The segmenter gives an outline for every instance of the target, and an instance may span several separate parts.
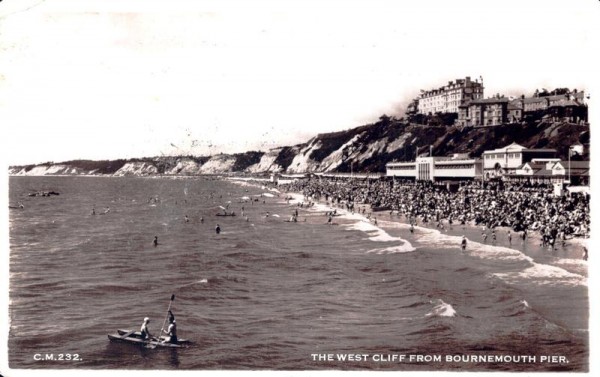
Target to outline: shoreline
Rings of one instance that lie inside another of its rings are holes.
[[[484,245],[509,248],[520,252],[538,262],[544,263],[554,258],[573,260],[587,265],[587,261],[583,257],[585,248],[589,249],[589,239],[576,237],[568,238],[563,242],[557,242],[553,249],[548,246],[542,247],[542,236],[536,231],[528,232],[526,240],[521,239],[521,232],[516,232],[508,227],[498,227],[494,228],[497,238],[494,243],[492,239],[492,229],[487,228],[488,239],[484,242],[482,234],[482,227],[472,223],[448,225],[447,220],[442,220],[443,228],[438,228],[435,222],[424,223],[418,220],[415,226],[415,230],[421,229],[436,230],[443,234],[459,238],[464,235],[469,242],[474,242]],[[373,212],[370,204],[355,204],[358,209],[365,208],[365,214],[356,210],[353,214],[361,216],[362,220],[385,231],[391,229],[385,226],[385,221],[406,226],[406,230],[400,230],[400,237],[410,242],[410,234],[408,228],[410,224],[408,220],[404,215],[400,215],[395,211],[390,215],[390,211]],[[330,211],[336,210],[352,214],[343,205],[337,206],[333,203],[321,200],[308,199],[303,193],[284,190],[280,193],[287,195],[298,195],[306,203],[310,201],[326,207]],[[457,240],[457,249],[461,246]],[[509,230],[512,238],[509,240]],[[263,189],[268,187],[262,184]]]

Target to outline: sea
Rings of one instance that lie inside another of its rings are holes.
[[[295,371],[310,370],[349,371],[566,371],[585,372],[589,370],[589,308],[587,262],[566,246],[558,245],[556,250],[543,249],[534,237],[526,240],[500,232],[495,243],[482,239],[480,228],[447,225],[445,229],[419,224],[412,233],[405,220],[387,212],[367,213],[350,213],[322,202],[307,206],[309,199],[259,182],[218,177],[108,177],[58,176],[28,177],[9,177],[9,205],[17,207],[9,210],[10,265],[8,358],[10,369],[239,370]],[[176,317],[179,338],[191,340],[189,348],[150,348],[110,341],[107,335],[122,329],[138,330],[146,316],[150,318],[150,331],[159,334],[169,308]],[[469,239],[464,252],[460,246],[462,234]],[[60,195],[33,196],[29,194],[52,191]],[[328,213],[335,210],[332,223],[328,224]],[[298,222],[289,221],[296,210]],[[226,211],[237,216],[216,216]]]

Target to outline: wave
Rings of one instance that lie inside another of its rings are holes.
[[[456,310],[449,304],[440,299],[435,300],[430,302],[435,305],[432,310],[425,315],[425,317],[455,317],[457,314]]]
[[[505,309],[506,314],[502,315],[505,317],[518,317],[524,315],[528,313],[533,313],[529,304],[526,300],[522,299],[517,302],[514,303]]]
[[[381,228],[369,222],[361,215],[355,213],[353,214],[344,211],[340,211],[340,217],[344,219],[353,220],[355,221],[352,223],[343,225],[345,228],[353,230],[358,230],[363,232],[369,234],[368,240],[379,242],[399,242],[402,244],[383,248],[378,248],[367,251],[369,253],[375,253],[379,254],[390,253],[400,253],[411,252],[416,250],[410,242],[399,237],[392,236]]]
[[[529,256],[518,250],[507,247],[486,244],[468,239],[468,245],[465,253],[469,256],[489,260],[508,262],[520,262],[524,265],[519,271],[499,272],[490,274],[505,281],[515,283],[524,280],[528,280],[538,284],[549,285],[561,284],[574,285],[587,285],[587,279],[584,275],[568,271],[560,266],[539,263]],[[450,249],[459,252],[460,244],[462,237],[458,236],[445,234],[436,229],[417,227],[420,231],[419,241],[425,243],[438,250]],[[587,266],[587,261],[572,259],[560,259],[552,263],[568,267],[580,267],[577,272],[583,272]],[[514,263],[510,265],[515,267]]]
[[[357,230],[369,234],[368,240],[379,242],[398,242],[401,244],[384,248],[378,248],[366,251],[369,253],[383,254],[392,253],[402,253],[411,252],[416,250],[410,242],[399,237],[392,236],[381,228],[369,222],[365,216],[357,213],[351,213],[345,210],[336,209],[338,218],[346,220],[351,220],[352,222],[348,224],[341,224],[344,228],[351,230]],[[313,212],[330,212],[335,210],[329,206],[320,203],[316,203],[308,209]],[[289,193],[288,196],[292,198],[289,202],[299,203],[304,201],[304,195]]]
[[[183,285],[179,288],[182,288],[198,284],[207,284],[209,279],[205,278],[203,279],[186,284]]]
[[[385,248],[379,248],[368,250],[367,253],[382,254],[404,253],[411,252],[415,251],[415,248],[408,242],[405,244],[397,246],[393,246]]]
[[[573,285],[571,286],[583,285],[587,286],[587,278],[581,275],[566,271],[566,270],[560,267],[532,262],[532,266],[523,270],[515,272],[499,273],[492,274],[495,276],[509,282],[519,283],[522,280],[526,280],[541,285]]]

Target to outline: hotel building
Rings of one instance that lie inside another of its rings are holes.
[[[475,100],[483,98],[483,82],[473,81],[468,76],[464,79],[457,79],[455,82],[451,81],[446,85],[439,88],[421,92],[421,94],[417,99],[417,109],[418,113],[427,115],[438,113],[458,113],[459,106],[469,101]]]

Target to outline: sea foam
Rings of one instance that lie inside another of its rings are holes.
[[[449,304],[440,299],[435,300],[430,303],[435,304],[432,310],[425,315],[427,317],[433,317],[431,316],[440,317],[455,317],[457,314],[456,310]]]
[[[521,280],[526,280],[541,285],[587,285],[587,278],[578,274],[569,272],[562,268],[555,266],[533,262],[531,267],[516,272],[498,273],[492,274],[495,276],[510,282],[518,282]]]

